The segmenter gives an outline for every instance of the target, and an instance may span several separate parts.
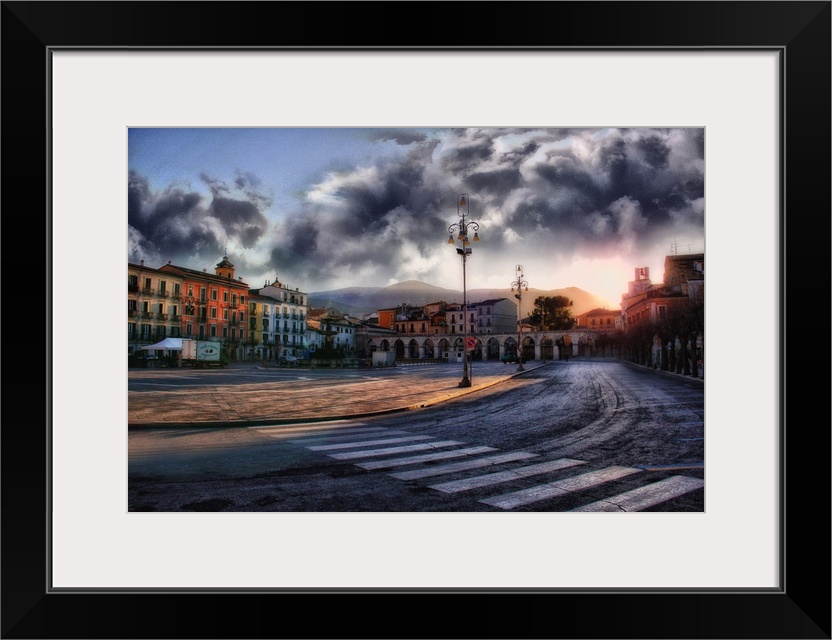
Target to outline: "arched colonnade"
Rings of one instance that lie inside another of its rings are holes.
[[[427,336],[375,337],[369,338],[366,344],[369,351],[395,351],[397,359],[453,358],[455,353],[462,353],[464,341],[464,337],[460,335],[444,336]],[[523,360],[550,360],[579,354],[579,345],[587,343],[588,336],[584,333],[560,332],[534,332],[521,334]],[[478,341],[472,355],[475,360],[500,360],[505,354],[516,352],[517,334],[490,334],[473,336]]]

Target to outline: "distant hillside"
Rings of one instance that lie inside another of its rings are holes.
[[[447,289],[413,280],[384,287],[351,287],[320,292],[309,293],[309,307],[334,307],[345,313],[359,317],[378,310],[408,304],[412,306],[420,306],[442,300],[449,302],[463,302],[463,294],[461,290]],[[604,306],[604,302],[600,297],[575,287],[551,290],[531,289],[523,294],[523,312],[531,312],[535,297],[562,295],[572,300],[574,304],[572,309],[573,315],[579,315],[587,311]],[[507,298],[516,303],[514,295],[508,287],[504,289],[472,289],[467,292],[468,302],[474,302],[496,298]]]

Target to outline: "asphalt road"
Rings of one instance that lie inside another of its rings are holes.
[[[134,511],[429,512],[615,510],[620,511],[704,511],[704,384],[613,361],[555,361],[513,377],[517,367],[500,364],[503,380],[458,398],[407,411],[326,422],[315,421],[220,428],[190,427],[132,429],[129,434],[128,510]],[[441,365],[420,372],[385,374],[406,391],[417,389],[419,376],[455,386],[460,369]],[[317,386],[318,393],[329,394],[349,372],[328,372],[312,380],[283,379],[280,391],[291,397],[292,386]],[[360,398],[372,394],[378,378],[370,374],[366,379],[348,378],[349,394]]]

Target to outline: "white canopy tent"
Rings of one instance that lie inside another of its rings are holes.
[[[161,349],[181,351],[182,349],[182,338],[172,338],[168,337],[158,343],[141,347],[141,349],[148,350],[152,350]]]

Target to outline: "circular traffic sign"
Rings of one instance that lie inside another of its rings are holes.
[[[476,346],[477,342],[476,338],[472,337],[468,337],[466,343],[467,348],[470,349],[474,349]]]

